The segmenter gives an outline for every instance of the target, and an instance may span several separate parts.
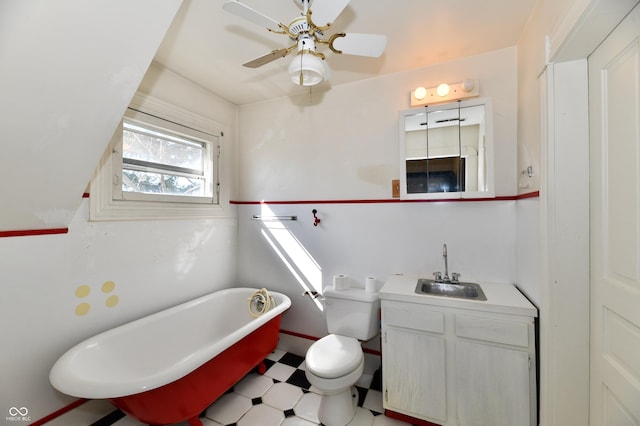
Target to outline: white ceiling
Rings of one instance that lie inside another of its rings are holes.
[[[516,45],[537,0],[353,0],[335,21],[328,35],[339,32],[386,34],[388,38],[386,50],[380,58],[373,58],[334,54],[324,46],[319,50],[326,54],[331,73],[330,80],[314,86],[313,90],[329,90],[334,86],[382,75],[419,68]],[[293,43],[285,36],[272,33],[252,23],[222,10],[223,0],[185,0],[154,59],[161,64],[235,104],[244,104],[272,98],[305,93],[310,89],[291,84],[287,72],[292,55],[282,58],[256,69],[246,68],[241,65],[278,48],[287,47]],[[286,25],[301,12],[292,0],[242,0],[243,3]]]

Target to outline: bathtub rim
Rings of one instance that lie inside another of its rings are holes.
[[[84,350],[100,342],[101,339],[126,332],[128,328],[139,327],[162,316],[172,315],[196,306],[216,296],[221,297],[229,293],[241,293],[246,292],[248,298],[251,294],[260,289],[249,287],[234,287],[215,291],[101,332],[78,343],[65,352],[54,364],[49,373],[49,381],[54,388],[65,394],[82,398],[97,399],[116,398],[135,394],[158,388],[175,381],[195,370],[250,333],[277,316],[283,314],[291,305],[291,300],[287,295],[274,291],[268,291],[276,300],[277,305],[264,314],[256,318],[217,341],[203,346],[196,351],[187,355],[177,362],[152,374],[148,374],[128,380],[116,382],[107,382],[98,379],[77,374],[73,367],[74,359]]]

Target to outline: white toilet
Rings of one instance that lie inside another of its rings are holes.
[[[378,292],[367,292],[363,289],[350,289],[339,291],[326,288],[324,292],[326,320],[329,334],[311,345],[306,354],[306,376],[310,383],[322,393],[318,416],[321,423],[327,426],[344,426],[352,420],[356,411],[358,395],[354,385],[363,373],[364,357],[360,342],[369,340],[379,333],[379,312],[380,304]]]

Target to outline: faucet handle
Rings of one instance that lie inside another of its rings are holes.
[[[442,277],[441,272],[438,271],[433,273],[434,279],[436,282],[440,282],[442,281]]]
[[[454,272],[452,272],[452,281],[454,282],[458,282],[461,275],[461,274]]]

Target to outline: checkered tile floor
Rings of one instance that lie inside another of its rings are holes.
[[[315,425],[320,424],[317,415],[320,398],[318,391],[312,387],[306,378],[304,358],[295,354],[276,351],[266,360],[267,370],[263,376],[252,373],[247,376],[233,388],[233,392],[222,397],[207,410],[206,417],[222,425],[255,425],[259,424],[270,425]],[[357,384],[359,398],[357,415],[352,424],[357,425],[384,425],[401,424],[381,415],[383,411],[380,378],[376,376],[363,375]],[[241,409],[234,408],[238,401],[245,401]],[[254,412],[260,413],[254,418]]]
[[[266,360],[267,370],[264,376],[252,371],[207,409],[201,418],[204,426],[273,426],[277,425],[292,426],[319,425],[318,410],[321,395],[307,380],[304,372],[305,366],[304,357],[276,349]],[[356,384],[359,396],[357,413],[350,425],[357,426],[400,426],[408,424],[383,416],[381,381],[378,373],[371,375],[364,374]],[[132,419],[103,401],[92,401],[46,425],[51,426],[88,426],[143,426],[143,424]],[[85,411],[93,409],[98,411],[103,410],[101,417],[93,417],[93,420],[80,420],[80,412],[73,414],[81,409]]]

